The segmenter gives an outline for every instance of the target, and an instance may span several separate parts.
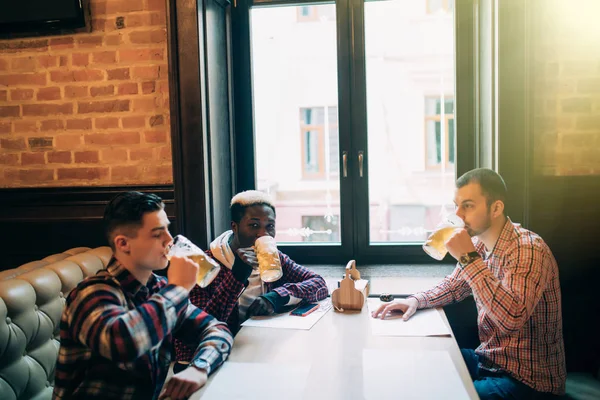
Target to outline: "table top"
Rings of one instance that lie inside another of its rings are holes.
[[[243,327],[235,338],[235,342],[228,362],[280,363],[309,364],[310,368],[307,383],[302,398],[311,399],[362,399],[363,387],[363,375],[362,358],[364,349],[404,349],[412,351],[427,350],[447,351],[470,398],[478,399],[476,392],[457,344],[453,336],[439,337],[385,337],[372,335],[368,319],[371,318],[366,303],[360,313],[340,313],[330,310],[309,330],[276,329],[252,327]],[[194,394],[190,399],[200,399],[212,380],[220,371],[216,371],[211,377],[204,388]],[[448,321],[442,310],[438,309],[447,325]],[[401,387],[399,393],[401,398]]]

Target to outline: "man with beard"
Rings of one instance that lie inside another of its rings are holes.
[[[566,373],[562,328],[561,297],[557,264],[549,248],[540,236],[514,223],[505,215],[506,187],[500,175],[490,169],[476,169],[466,173],[457,180],[455,193],[456,215],[464,221],[464,229],[457,230],[446,243],[447,250],[458,262],[456,269],[434,288],[382,306],[372,315],[383,319],[393,311],[402,311],[404,320],[408,320],[418,309],[437,307],[460,301],[473,294],[478,310],[478,327],[481,344],[474,350],[461,350],[480,399],[537,399],[564,394]]]

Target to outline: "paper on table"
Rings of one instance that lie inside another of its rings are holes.
[[[320,307],[310,314],[304,317],[289,315],[289,312],[266,317],[254,317],[241,324],[242,326],[268,328],[290,329],[307,330],[311,329],[331,308],[331,302],[329,298],[319,302]]]
[[[409,399],[430,400],[449,399],[456,400],[469,399],[469,396],[448,353],[444,351],[416,351],[396,349],[364,349],[363,354],[363,392],[365,400],[400,399]]]
[[[433,309],[423,309],[418,311],[407,321],[403,321],[401,313],[394,313],[391,317],[387,316],[385,320],[370,317],[370,322],[373,335],[378,336],[442,336],[451,335],[451,331],[445,323],[437,310]],[[377,299],[368,298],[369,314],[378,309],[382,302]]]
[[[223,364],[202,396],[202,400],[243,399],[279,400],[283,397],[287,399],[301,399],[304,393],[310,368],[309,364],[293,364],[242,363],[229,361]]]

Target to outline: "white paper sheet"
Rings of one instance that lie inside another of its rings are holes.
[[[290,329],[309,330],[333,307],[329,298],[319,302],[320,307],[309,315],[302,317],[289,315],[289,312],[272,316],[264,317],[254,317],[241,324],[242,326],[268,328]]]
[[[308,364],[291,365],[287,364],[243,363],[227,361],[223,364],[202,396],[202,400],[257,400],[301,399],[305,389],[310,368]]]
[[[396,349],[364,349],[363,354],[363,392],[365,400],[406,399],[432,400],[447,399],[458,400],[469,399],[468,394],[448,353],[444,351],[415,351]]]
[[[370,317],[370,323],[373,335],[378,336],[447,336],[451,335],[450,329],[444,322],[438,311],[434,309],[425,309],[417,311],[408,321],[402,320],[402,313],[395,313],[384,320]],[[368,298],[368,305],[370,315],[374,311],[378,309],[382,303],[379,299]]]

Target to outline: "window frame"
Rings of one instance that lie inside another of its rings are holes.
[[[442,114],[427,114],[426,105],[428,100],[440,100],[440,97],[435,95],[424,95],[424,106],[425,110],[424,117],[424,145],[425,155],[424,159],[425,165],[425,169],[429,171],[435,171],[440,170],[443,163],[444,169],[453,168],[455,164],[450,162],[450,147],[448,144],[445,149],[445,154],[442,160],[439,164],[430,164],[428,158],[430,144],[429,144],[427,128],[427,122],[431,121],[438,122],[442,122],[442,118],[445,125],[446,143],[450,144],[450,124],[454,125],[455,115],[454,113],[447,113],[442,116]],[[453,108],[454,110],[454,95],[446,95],[443,97],[445,101],[452,100]],[[458,158],[456,153],[455,155],[455,160]],[[456,129],[454,132],[456,138]],[[455,150],[456,152],[456,146],[454,146]]]

